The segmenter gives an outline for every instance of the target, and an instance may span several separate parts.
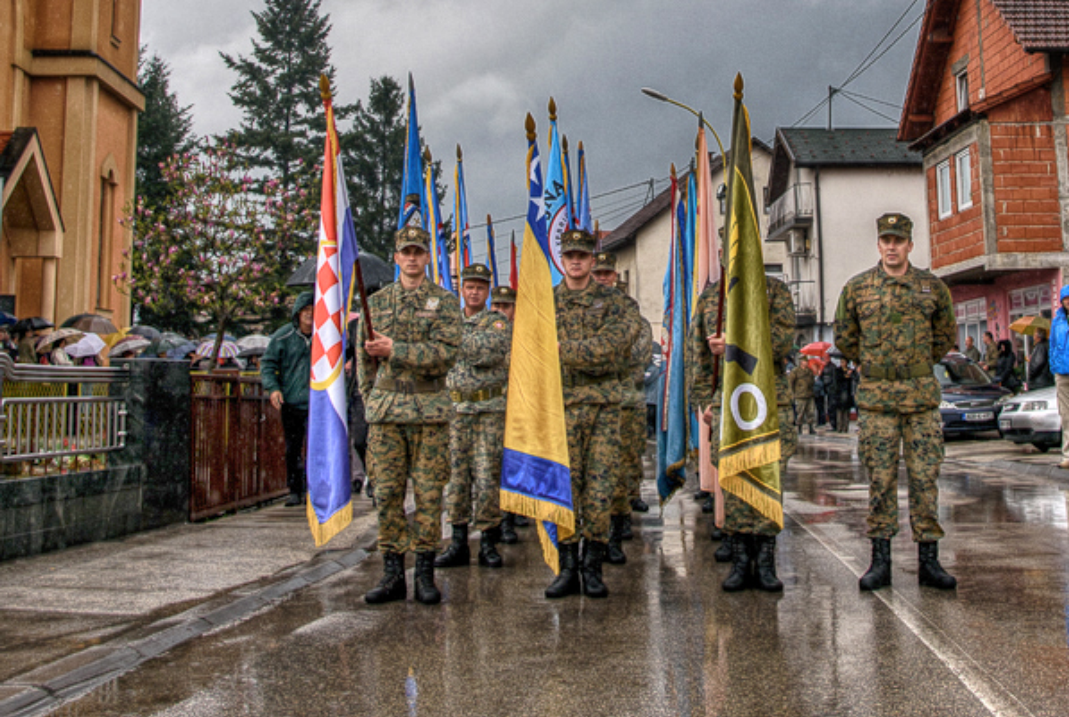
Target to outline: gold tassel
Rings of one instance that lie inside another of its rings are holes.
[[[339,510],[324,523],[320,524],[314,510],[311,499],[306,501],[306,513],[309,521],[309,525],[317,548],[324,545],[348,526],[352,519],[352,505],[351,501]]]
[[[748,481],[740,475],[734,475],[726,476],[721,472],[720,482],[721,488],[742,500],[762,515],[776,523],[782,531],[783,525],[783,511],[781,499],[769,495]]]
[[[747,448],[741,451],[725,455],[725,449],[721,449],[719,456],[719,469],[722,474],[735,475],[751,469],[779,462],[781,453],[779,441],[775,441]]]

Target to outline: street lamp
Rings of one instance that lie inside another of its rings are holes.
[[[722,157],[726,156],[724,150],[723,146],[718,134],[711,124],[704,118],[703,113],[696,110],[687,105],[675,100],[652,88],[645,87],[640,89],[642,93],[654,99],[674,105],[686,110],[697,117],[702,124],[709,129],[717,143]]]

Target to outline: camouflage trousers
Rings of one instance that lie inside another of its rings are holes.
[[[812,428],[816,423],[816,409],[814,397],[802,398],[796,399],[796,403],[797,420],[796,424],[799,428],[804,425],[808,425]]]
[[[441,534],[442,491],[448,479],[449,428],[447,424],[408,424],[376,423],[370,425],[368,443],[368,474],[373,483],[377,505],[378,527],[378,544],[380,551],[399,553],[437,550]],[[416,504],[414,523],[410,526],[404,512],[404,501],[409,480],[412,485]]]
[[[573,504],[576,515],[576,533],[560,543],[576,543],[582,538],[602,542],[608,542],[610,530],[610,514],[611,502],[616,485],[620,458],[620,408],[618,404],[574,404],[565,407]]]
[[[616,485],[613,493],[611,515],[631,515],[630,500],[640,497],[640,488],[643,475],[642,457],[646,447],[646,413],[644,408],[621,407],[620,411],[621,415],[620,434],[621,450]]]
[[[860,410],[858,448],[860,461],[868,469],[870,479],[868,526],[867,536],[871,538],[891,538],[899,532],[897,487],[900,454],[904,453],[907,473],[910,519],[913,541],[928,542],[941,539],[945,534],[938,522],[938,492],[937,481],[944,455],[940,415],[938,409],[911,413],[888,413]]]
[[[450,425],[450,451],[451,475],[445,491],[448,520],[451,525],[466,525],[472,522],[474,503],[474,528],[481,531],[501,524],[500,497],[500,482],[503,447],[505,414],[498,412],[456,413]]]
[[[723,529],[730,534],[739,533],[774,536],[780,532],[779,526],[740,498],[724,491],[725,519]],[[787,471],[789,460],[797,452],[798,438],[797,428],[792,420],[790,405],[778,405],[781,447],[780,470],[781,482]],[[713,431],[710,449],[713,464],[718,466],[720,410],[719,405],[714,405],[712,410],[713,418]],[[702,430],[708,429],[703,422]]]

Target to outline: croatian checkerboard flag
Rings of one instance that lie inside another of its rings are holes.
[[[317,547],[324,545],[351,522],[352,514],[346,384],[344,369],[348,298],[353,268],[358,256],[356,237],[347,194],[328,82],[323,77],[321,89],[325,105],[327,124],[316,273],[309,406],[307,462],[308,496],[307,513],[311,531]]]

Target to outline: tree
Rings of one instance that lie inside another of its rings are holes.
[[[159,318],[159,328],[170,328],[188,333],[191,326],[210,326],[217,334],[216,353],[225,331],[250,316],[260,318],[272,310],[282,310],[283,288],[274,280],[280,259],[291,254],[289,236],[299,227],[315,220],[308,211],[299,209],[305,198],[287,191],[276,178],[264,182],[257,193],[250,170],[231,144],[220,143],[203,151],[182,153],[165,163],[162,173],[168,191],[162,203],[152,208],[142,198],[122,223],[132,228],[135,237],[131,251],[125,252],[122,271],[112,279]]]
[[[145,98],[145,108],[138,117],[138,138],[135,194],[143,198],[149,206],[154,206],[165,197],[167,186],[162,177],[161,166],[174,155],[189,151],[193,146],[191,106],[181,106],[176,96],[169,88],[170,68],[158,54],[147,56],[147,48],[142,47],[139,61],[138,80]]]

